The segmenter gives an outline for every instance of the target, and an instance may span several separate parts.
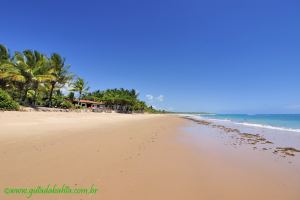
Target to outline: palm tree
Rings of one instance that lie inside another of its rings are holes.
[[[50,90],[48,102],[48,106],[51,107],[52,105],[52,100],[53,92],[56,86],[61,87],[62,87],[69,81],[73,78],[73,75],[69,73],[68,69],[69,71],[70,66],[66,66],[65,63],[65,59],[60,56],[59,54],[55,53],[54,52],[51,56],[49,61],[52,69],[53,69],[53,72],[50,74],[54,77],[53,78],[50,82],[51,87]]]
[[[8,50],[5,46],[0,44],[0,86],[4,89],[8,87],[11,87],[10,83],[11,83],[19,85],[23,84],[25,80],[25,78],[22,73],[21,69],[16,66],[11,57]]]
[[[8,61],[10,60],[10,56],[9,51],[4,45],[0,44],[0,63],[2,63],[4,61]]]
[[[89,88],[88,85],[89,84],[82,79],[83,78],[78,77],[76,81],[72,84],[73,88],[71,91],[78,92],[79,94],[78,105],[79,105],[81,98],[83,94],[88,92]]]
[[[25,84],[23,100],[25,100],[27,96],[27,93],[30,88],[34,91],[33,103],[34,107],[36,104],[36,100],[40,83],[44,83],[49,82],[54,79],[54,77],[51,73],[55,70],[50,67],[47,57],[37,51],[28,50],[24,50],[22,54],[18,52],[15,53],[16,65],[21,69],[23,73],[26,78],[26,84]]]
[[[24,82],[25,80],[25,78],[22,73],[20,69],[13,63],[9,61],[5,62],[2,62],[0,65],[0,80],[10,82]]]
[[[10,63],[10,58],[9,51],[4,45],[0,44],[0,84],[1,88],[5,89],[6,83],[5,79],[6,79],[8,75],[7,72],[8,74],[8,69],[10,69],[6,66],[4,66],[2,65]]]

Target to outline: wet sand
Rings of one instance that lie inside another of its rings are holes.
[[[224,134],[224,130],[193,122],[177,116],[167,115],[141,115],[82,113],[5,112],[0,114],[0,199],[28,199],[23,195],[5,195],[3,191],[5,187],[30,187],[67,184],[71,187],[89,187],[94,184],[99,190],[95,195],[61,194],[35,194],[29,199],[99,199],[112,200],[117,199],[140,200],[187,199],[191,200],[212,199],[232,200],[237,199],[291,199],[300,200],[300,166],[298,162],[298,154],[290,158],[284,158],[265,151],[254,151],[248,144],[237,146],[231,144],[232,138]]]

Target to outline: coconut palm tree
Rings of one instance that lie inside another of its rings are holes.
[[[25,100],[27,96],[27,91],[31,88],[34,92],[33,103],[34,107],[36,104],[36,100],[38,92],[39,84],[49,82],[55,78],[52,74],[53,70],[54,71],[49,64],[49,62],[46,56],[42,54],[37,51],[28,50],[24,50],[22,54],[18,52],[15,53],[15,56],[16,64],[22,71],[26,80],[26,84],[25,84],[23,100]]]
[[[8,61],[6,62],[2,62],[0,65],[0,79],[4,81],[10,82],[14,81],[19,82],[23,82],[25,81],[25,77],[23,75],[21,71],[13,62]]]
[[[10,63],[10,57],[8,49],[4,46],[5,45],[0,44],[0,84],[1,88],[5,89],[6,83],[5,79],[7,78],[8,74],[8,68],[9,70],[8,66],[4,66],[2,65]]]
[[[65,59],[60,56],[59,54],[55,53],[53,53],[50,58],[49,63],[50,61],[50,65],[53,70],[51,74],[52,74],[53,78],[50,82],[51,87],[50,89],[48,102],[48,106],[51,107],[52,105],[52,98],[55,87],[59,87],[60,88],[62,87],[73,78],[73,75],[69,73],[68,69],[69,71],[70,66],[65,65]]]
[[[25,78],[22,73],[21,69],[16,66],[11,57],[8,50],[5,46],[0,44],[0,84],[1,88],[5,89],[6,88],[10,88],[14,85],[12,84],[19,85],[19,86],[23,84],[25,80]]]
[[[79,77],[78,77],[76,81],[72,84],[73,88],[71,91],[77,92],[79,93],[78,104],[79,105],[82,95],[88,92],[89,89],[88,84],[85,80],[84,82],[84,79],[83,79]]]
[[[9,61],[10,60],[10,56],[9,51],[4,45],[0,44],[0,63],[3,61]]]

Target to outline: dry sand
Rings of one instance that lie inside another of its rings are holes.
[[[51,194],[45,195],[39,194],[33,195],[30,199],[58,199],[149,200],[175,200],[179,199],[196,200],[202,199],[209,200],[230,200],[265,199],[300,200],[300,171],[298,163],[290,163],[283,159],[276,159],[270,155],[242,148],[237,149],[224,144],[225,138],[214,129],[201,125],[196,125],[191,122],[176,116],[166,115],[132,115],[88,113],[81,113],[1,112],[0,120],[0,199],[27,199],[21,195],[5,195],[3,191],[6,187],[30,187],[67,184],[71,187],[89,187],[93,184],[100,190],[94,195],[83,195],[67,194],[59,195]],[[193,127],[187,130],[183,127]]]

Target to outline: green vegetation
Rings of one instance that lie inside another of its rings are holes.
[[[0,109],[3,110],[19,110],[19,104],[12,99],[8,93],[0,89]]]
[[[58,106],[62,108],[69,109],[74,108],[74,105],[69,101],[64,100],[64,101]]]
[[[138,98],[138,94],[134,89],[130,90],[129,90],[122,88],[120,89],[110,89],[103,91],[98,90],[87,94],[82,97],[85,99],[95,101],[104,102],[104,103],[108,109],[109,108],[115,110],[120,110],[120,109],[124,112],[146,112],[153,113],[157,113],[161,112],[156,110],[151,106],[147,106],[145,102],[139,100]]]
[[[81,100],[83,94],[87,93],[89,89],[88,85],[87,87],[88,83],[86,82],[81,78],[77,78],[77,79],[73,84],[72,83],[73,87],[72,91],[80,93],[79,94],[79,98],[77,99]]]
[[[109,89],[102,91],[98,90],[93,92],[89,92],[88,83],[83,79],[74,75],[70,71],[70,65],[66,65],[63,57],[57,53],[54,53],[49,56],[34,50],[25,50],[21,52],[14,52],[13,56],[5,46],[0,44],[0,109],[13,110],[17,110],[20,104],[24,106],[42,106],[64,108],[81,108],[79,100],[90,100],[103,103],[106,109],[115,110],[128,113],[135,112],[139,112],[160,113],[165,111],[158,111],[151,106],[147,106],[146,103],[138,99],[138,93],[133,89]],[[62,93],[62,89],[66,86],[71,86],[70,93],[66,96]],[[77,94],[77,105],[74,105],[74,101]]]

